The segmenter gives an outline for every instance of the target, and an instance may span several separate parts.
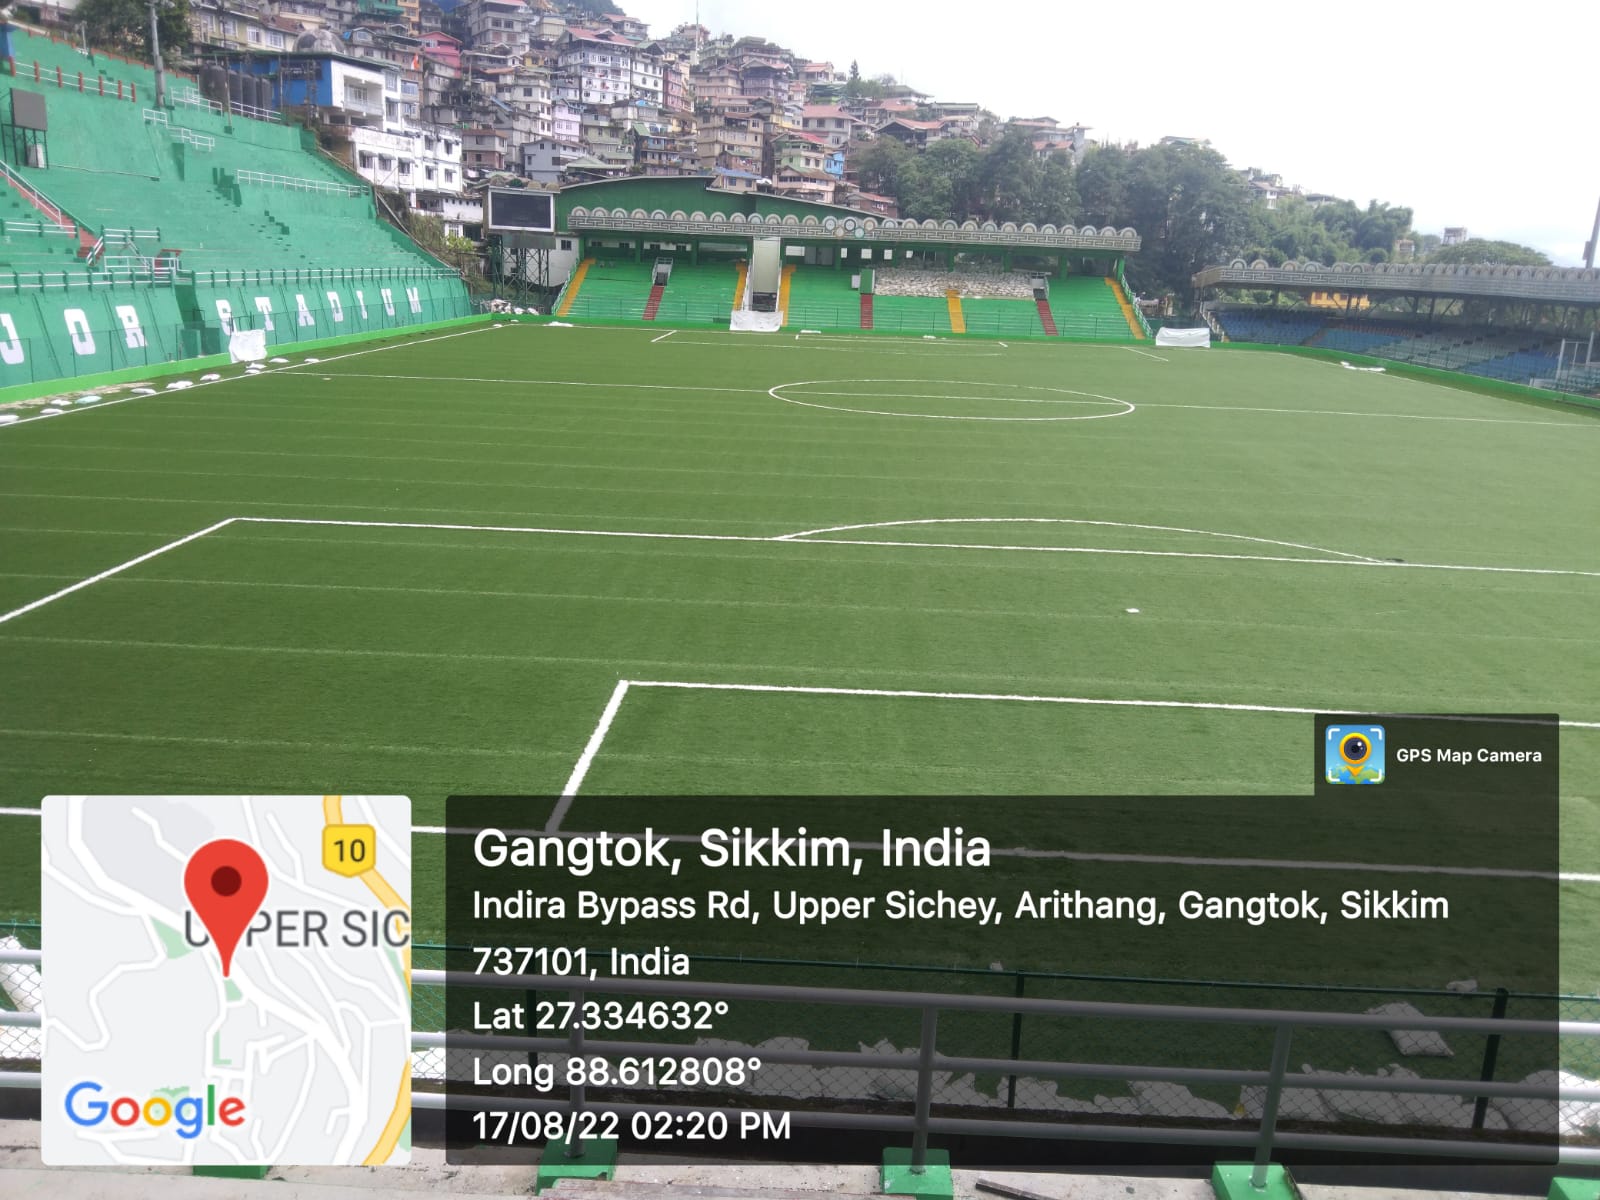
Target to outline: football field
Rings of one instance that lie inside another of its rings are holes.
[[[415,801],[418,937],[443,937],[438,878],[449,793],[562,795],[521,816],[534,826],[584,830],[585,799],[610,793],[795,795],[1310,794],[1312,712],[1557,712],[1562,719],[1563,987],[1581,993],[1600,986],[1600,472],[1600,414],[1495,397],[1289,355],[1113,346],[747,335],[504,324],[343,351],[147,396],[114,395],[0,428],[0,918],[38,913],[38,800],[47,793],[406,793]],[[1250,857],[1249,831],[1141,828],[1110,811],[1072,844],[1081,853],[1203,858],[1223,843]],[[1450,836],[1447,812],[1385,830],[1378,860],[1404,863]],[[1418,963],[1416,983],[1441,986],[1455,965]],[[983,966],[993,948],[975,940],[950,956]],[[1464,846],[1461,861],[1493,866],[1493,847]],[[682,812],[656,826],[699,827]]]

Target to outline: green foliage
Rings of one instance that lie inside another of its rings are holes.
[[[86,25],[89,41],[93,45],[133,51],[148,61],[153,58],[149,42],[149,6],[137,0],[82,0],[75,11],[74,17]],[[191,43],[188,0],[157,0],[158,35],[164,53],[187,48]]]
[[[1474,238],[1452,246],[1441,246],[1427,254],[1428,263],[1455,265],[1551,266],[1549,257],[1536,249],[1506,241],[1481,239]]]

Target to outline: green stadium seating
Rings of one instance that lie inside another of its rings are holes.
[[[154,80],[148,67],[102,56],[92,63],[71,47],[16,26],[12,35],[17,75],[0,74],[0,92],[16,87],[43,93],[49,109],[48,166],[39,169],[12,160],[10,167],[96,236],[107,227],[158,230],[159,242],[140,251],[177,250],[181,267],[192,270],[357,267],[431,271],[440,265],[393,229],[379,222],[369,186],[315,149],[311,135],[302,128],[224,115],[202,105],[178,102],[163,111],[153,108]],[[98,95],[98,71],[125,83],[137,101]],[[170,79],[173,96],[186,95],[193,82],[179,75]],[[32,62],[40,62],[42,83],[32,81]],[[54,68],[60,67],[68,86],[56,87]],[[86,91],[77,91],[77,72],[84,71]]]
[[[113,56],[87,57],[67,43],[14,24],[11,30],[13,57],[0,67],[0,94],[21,88],[44,95],[48,110],[45,166],[31,166],[6,144],[7,186],[0,187],[0,343],[7,351],[0,365],[0,386],[144,366],[223,351],[236,329],[263,329],[270,346],[391,329],[469,315],[472,305],[460,277],[378,216],[370,185],[318,150],[312,135],[300,127],[224,114],[200,98],[191,78],[169,74],[170,104],[157,109],[151,69]],[[42,203],[24,194],[16,181],[35,191]]]
[[[657,318],[661,322],[701,323],[726,322],[734,307],[738,272],[733,262],[693,265],[679,261],[674,264]]]
[[[1128,341],[1136,340],[1113,291],[1101,276],[1069,276],[1050,281],[1048,303],[1060,337],[1068,338],[1087,338]]]
[[[785,328],[826,331],[855,330],[860,328],[860,306],[859,293],[851,287],[852,272],[843,269],[799,266],[791,276]]]
[[[874,329],[921,334],[951,334],[951,327],[948,300],[943,297],[907,296],[874,295]]]

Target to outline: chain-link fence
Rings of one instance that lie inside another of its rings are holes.
[[[1448,1132],[1466,1136],[1559,1135],[1567,1140],[1600,1141],[1600,1103],[1558,1100],[1559,1091],[1600,1080],[1600,1045],[1594,1037],[1436,1032],[1310,1026],[1295,1030],[1280,1120],[1286,1128]],[[1234,1122],[1260,1120],[1264,1088],[1129,1081],[1122,1065],[1260,1071],[1272,1057],[1272,1024],[1200,1024],[1178,1021],[946,1010],[939,1021],[937,1049],[944,1056],[1015,1061],[1018,1070],[936,1074],[933,1101],[945,1111],[983,1110],[1038,1116]],[[1384,989],[1094,976],[1039,972],[691,956],[692,977],[698,981],[1123,1003],[1394,1015],[1399,1025],[1409,1016],[1600,1022],[1600,998],[1485,990]],[[920,1020],[917,1010],[766,1002],[733,1004],[710,1031],[626,1031],[592,1037],[714,1045],[729,1054],[778,1055],[785,1051],[870,1052],[916,1062]],[[908,1069],[766,1062],[736,1090],[788,1106],[844,1101],[893,1106],[912,1101],[916,1076]],[[1377,1080],[1529,1083],[1540,1095],[1480,1099],[1467,1094],[1393,1091]],[[42,974],[32,964],[0,964],[0,1008],[37,1012],[42,1001]],[[413,991],[413,1030],[441,1034],[450,1028],[443,986],[418,984]],[[0,1026],[0,1069],[38,1062],[38,1030]],[[469,951],[419,943],[413,950],[413,969],[471,971],[477,957]],[[414,1051],[414,1076],[436,1084],[458,1075],[440,1046]],[[1104,1073],[1056,1080],[1028,1074],[1028,1062],[1105,1064]],[[40,948],[38,924],[0,922],[0,949]],[[561,1079],[567,1055],[507,1053],[490,1057],[547,1062]],[[565,994],[529,995],[526,1004],[565,1000]],[[1375,1081],[1373,1087],[1349,1086],[1351,1076]]]

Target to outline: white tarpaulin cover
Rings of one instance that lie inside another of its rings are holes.
[[[1209,348],[1211,330],[1205,327],[1187,329],[1163,328],[1157,332],[1155,342],[1156,346],[1200,348]]]
[[[230,334],[229,348],[231,362],[252,361],[259,361],[267,358],[266,335],[265,330],[236,330]]]

